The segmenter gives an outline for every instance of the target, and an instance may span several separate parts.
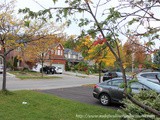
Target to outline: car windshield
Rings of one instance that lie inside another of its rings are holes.
[[[155,83],[150,81],[147,81],[143,82],[145,81],[140,81],[141,83],[147,86],[152,89],[157,91],[160,92],[160,84]]]
[[[156,75],[158,75],[158,73],[145,73],[141,75],[143,77],[152,79],[156,79]]]
[[[122,77],[124,75],[120,72],[117,72],[117,75]]]

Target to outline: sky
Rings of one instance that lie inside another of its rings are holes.
[[[30,8],[31,10],[36,12],[40,10],[44,10],[42,9],[47,8],[55,6],[52,0],[27,0],[28,1],[21,0],[17,0],[16,9],[18,12],[18,9],[24,9],[26,7]],[[73,34],[78,35],[79,35],[81,30],[81,28],[77,27],[74,23],[72,24],[71,24],[69,28],[66,28],[64,32],[65,32],[70,35],[75,35]],[[62,2],[59,2],[55,5],[57,6],[61,6],[62,4]],[[36,1],[38,1],[39,4],[36,3]],[[64,0],[59,0],[62,1]],[[60,24],[59,22],[58,24]]]
[[[22,8],[22,9],[26,7],[30,8],[31,10],[36,12],[45,8],[47,8],[55,6],[61,6],[65,4],[61,3],[65,1],[63,0],[59,0],[59,2],[55,5],[53,4],[53,0],[26,0],[27,1],[23,0],[17,0],[16,7],[15,6],[17,12],[18,10],[18,9]],[[81,31],[82,28],[76,27],[78,26],[74,23],[72,23],[69,27],[65,29],[65,32],[69,35],[79,35]],[[120,0],[113,0],[107,5],[110,7],[116,6],[120,3],[116,2]],[[158,41],[156,41],[156,43],[155,48],[159,48],[160,46],[160,40]],[[154,27],[157,23],[153,23]],[[127,38],[124,38],[122,35],[122,39],[125,39]],[[91,1],[96,1],[97,3],[97,0],[93,0]],[[39,4],[36,3],[36,1],[38,1]],[[85,14],[84,17],[86,17]],[[89,17],[88,15],[87,17]]]

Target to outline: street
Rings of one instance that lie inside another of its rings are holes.
[[[65,72],[62,74],[55,74],[52,76],[58,76],[62,78],[46,79],[40,80],[42,79],[36,80],[21,80],[12,75],[7,74],[7,80],[6,85],[7,83],[7,89],[10,90],[36,90],[51,89],[64,88],[80,86],[86,84],[96,84],[98,81],[98,76],[86,75],[83,76],[77,73],[73,73]],[[0,74],[0,83],[2,87],[2,74]]]

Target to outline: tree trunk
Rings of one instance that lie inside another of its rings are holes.
[[[101,61],[99,64],[99,83],[101,83]]]
[[[3,59],[3,77],[2,90],[3,91],[7,90],[6,87],[6,56],[4,56]]]
[[[42,70],[41,73],[42,71],[41,75],[43,79],[44,73],[43,69],[44,65],[44,54],[42,52],[42,58],[41,65],[42,63],[42,68],[41,68]]]

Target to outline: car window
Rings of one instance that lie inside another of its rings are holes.
[[[116,80],[112,80],[107,82],[106,84],[112,86],[118,86],[124,81],[120,79],[121,80],[118,79]]]
[[[117,77],[117,74],[115,73],[111,73],[112,75],[112,77]]]
[[[135,82],[131,84],[131,88],[134,89],[150,89],[148,87],[138,82]]]
[[[142,74],[141,76],[147,78],[156,79],[156,77],[157,73],[144,73],[146,74]]]
[[[104,76],[108,76],[108,73],[105,73]]]
[[[123,75],[123,74],[119,72],[115,73],[120,77],[124,76]]]

